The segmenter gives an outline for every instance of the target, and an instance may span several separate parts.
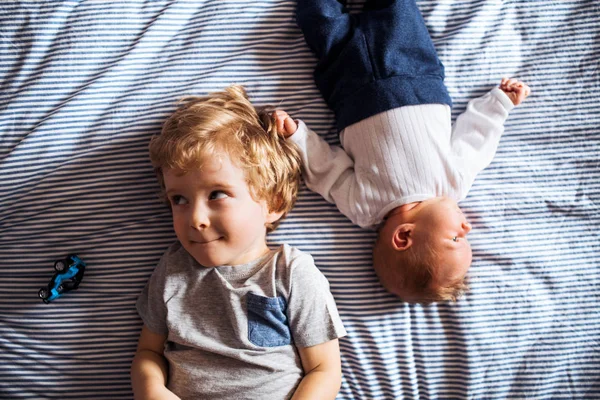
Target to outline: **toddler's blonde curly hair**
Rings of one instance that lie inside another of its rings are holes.
[[[164,195],[165,187],[163,177],[163,169],[173,169],[183,172],[202,167],[203,157],[207,154],[225,154],[245,172],[248,185],[255,201],[265,200],[270,212],[284,212],[281,219],[267,226],[267,231],[272,231],[293,207],[297,198],[301,173],[301,161],[299,153],[295,145],[278,134],[273,115],[273,108],[267,107],[255,108],[250,101],[245,89],[238,85],[232,85],[224,90],[201,97],[188,97],[181,100],[181,105],[164,123],[161,134],[152,137],[149,146],[150,158],[160,183]]]

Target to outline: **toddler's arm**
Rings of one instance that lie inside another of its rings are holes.
[[[317,399],[321,400],[334,399],[338,393],[341,385],[341,366],[339,346],[338,340],[336,339],[315,346],[303,348],[298,348],[302,363],[305,375],[293,395],[292,400],[312,400]]]
[[[157,334],[151,331],[144,325],[139,339],[137,351],[132,363],[131,372],[132,387],[135,399],[154,400],[179,400],[181,399],[166,388],[167,376],[167,362],[163,355],[165,341],[168,336]]]
[[[347,335],[338,313],[334,298],[330,291],[327,279],[316,266],[311,256],[293,248],[288,258],[290,271],[287,298],[287,314],[291,335],[298,352],[305,375],[296,390],[292,400],[334,399],[341,385],[341,365],[338,339]]]

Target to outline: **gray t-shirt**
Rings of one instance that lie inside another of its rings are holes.
[[[314,264],[311,256],[287,245],[283,245],[257,260],[243,265],[208,268],[201,266],[177,241],[163,256],[137,301],[137,309],[145,325],[153,332],[167,335],[164,354],[169,364],[168,388],[183,399],[289,399],[303,376],[301,361],[296,348],[314,346],[346,335],[326,279]]]

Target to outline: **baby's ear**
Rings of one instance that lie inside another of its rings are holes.
[[[411,247],[413,243],[413,239],[412,235],[414,230],[415,225],[411,223],[403,223],[405,224],[398,225],[394,231],[392,238],[392,248],[398,251],[402,251],[406,250]]]

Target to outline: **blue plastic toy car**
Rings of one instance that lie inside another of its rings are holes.
[[[45,303],[49,303],[59,297],[63,294],[78,288],[84,274],[86,263],[76,255],[72,254],[63,259],[55,261],[54,268],[56,272],[46,287],[43,287],[39,290],[38,295]]]

